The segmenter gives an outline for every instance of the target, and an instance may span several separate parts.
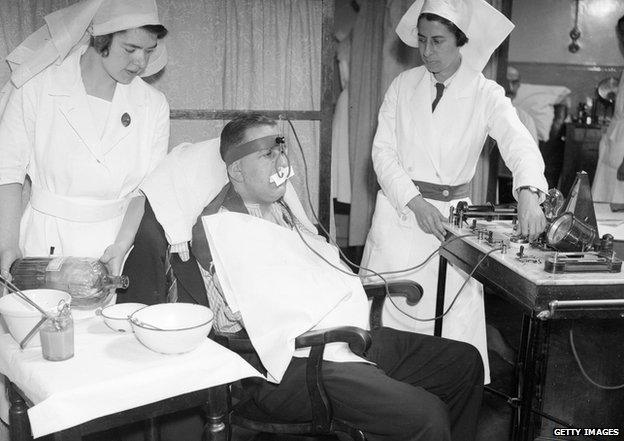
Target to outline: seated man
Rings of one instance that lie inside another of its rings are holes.
[[[477,350],[469,344],[383,328],[372,332],[372,345],[366,356],[368,362],[341,361],[325,361],[323,368],[324,381],[333,406],[334,416],[364,430],[369,440],[474,440],[481,399],[483,379],[483,366]],[[204,209],[202,216],[225,211],[237,212],[263,219],[286,229],[297,228],[309,240],[321,240],[301,210],[298,214],[281,201],[286,191],[286,183],[272,182],[288,164],[286,154],[275,122],[260,115],[245,115],[231,121],[222,130],[220,152],[227,166],[229,182],[215,199]],[[310,419],[310,405],[305,384],[305,358],[293,357],[278,385],[264,380],[247,388],[261,410],[282,420],[300,421]],[[219,287],[205,233],[200,222],[193,228],[191,252],[198,260],[210,304],[219,319],[215,321],[216,332],[223,329],[230,331],[244,327],[245,317],[231,312]]]
[[[482,395],[483,367],[480,355],[475,348],[465,343],[383,328],[372,332],[372,344],[363,361],[353,354],[343,354],[341,359],[331,358],[331,351],[326,350],[323,365],[323,379],[336,417],[364,431],[370,440],[474,440]],[[275,122],[261,115],[243,115],[229,122],[221,132],[220,153],[226,165],[228,182],[217,195],[203,210],[193,227],[189,258],[174,253],[171,262],[177,281],[179,300],[208,304],[215,314],[214,331],[219,332],[235,332],[245,327],[246,317],[243,309],[233,311],[218,280],[220,273],[216,272],[207,236],[202,224],[202,216],[209,220],[211,214],[227,212],[240,213],[269,221],[273,228],[288,234],[295,228],[307,242],[323,241],[307,218],[287,179],[289,166],[284,145]],[[296,421],[309,420],[312,416],[305,382],[306,360],[298,353],[291,358],[277,382],[262,381],[246,385],[247,391],[263,411],[281,420]],[[143,262],[149,262],[155,272],[163,273],[167,242],[163,229],[156,220],[165,217],[147,210],[134,247]],[[351,296],[350,303],[343,302],[342,311],[348,315],[343,324],[368,323],[366,295],[360,290],[360,297]],[[144,277],[140,285],[149,286],[150,293],[157,292],[156,298],[165,298],[165,290],[155,273],[154,277]],[[146,194],[154,207],[158,205],[157,192],[148,190]],[[257,356],[249,361],[261,371],[266,371]],[[276,319],[276,329],[283,325]],[[269,314],[271,307],[267,305],[265,313]],[[294,301],[293,309],[301,306]],[[200,211],[194,208],[187,212]]]

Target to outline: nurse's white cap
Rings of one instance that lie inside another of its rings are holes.
[[[474,70],[482,71],[494,51],[505,39],[515,26],[501,13],[484,0],[416,0],[402,17],[396,29],[398,35],[405,44],[412,47],[418,47],[418,34],[417,30],[418,20],[421,14],[428,13],[434,14],[453,22],[470,40],[460,48],[463,62]]]
[[[49,14],[45,18],[45,24],[20,44],[6,59],[12,71],[11,81],[18,88],[31,78],[42,71],[53,63],[60,64],[73,49],[88,43],[91,35],[97,36],[148,25],[161,25],[155,0],[83,0]],[[168,61],[164,42],[160,39],[156,48],[150,57],[149,64],[141,75],[146,76],[153,75],[162,69]]]

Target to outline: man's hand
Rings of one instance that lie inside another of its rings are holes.
[[[436,236],[440,241],[444,241],[445,231],[443,224],[446,219],[435,206],[428,202],[420,195],[418,195],[408,202],[408,206],[414,213],[419,226],[425,233],[432,234]]]
[[[624,181],[624,159],[617,170],[617,174],[616,176],[618,181]]]
[[[546,220],[544,214],[539,205],[539,196],[528,189],[521,189],[518,196],[518,223],[521,235],[527,237],[529,241],[533,241],[542,233],[546,226]]]
[[[13,247],[9,247],[0,249],[0,275],[8,281],[11,281],[11,276],[9,270],[14,261],[22,257],[22,255],[18,247],[17,246]],[[8,293],[8,291],[4,285],[0,285],[0,297]]]
[[[103,254],[99,260],[106,266],[109,273],[111,275],[117,276],[121,274],[122,265],[126,254],[129,248],[118,243],[114,243],[105,249]]]

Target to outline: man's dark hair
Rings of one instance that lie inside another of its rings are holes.
[[[276,126],[276,121],[259,113],[252,113],[248,114],[241,114],[233,119],[224,126],[220,136],[220,153],[222,158],[224,158],[226,153],[230,148],[238,146],[245,141],[247,130],[253,127],[262,126]]]
[[[90,41],[90,46],[94,47],[97,52],[104,57],[108,56],[113,37],[115,34],[126,31],[120,31],[118,32],[96,36],[91,36]],[[153,34],[156,35],[157,39],[162,39],[167,35],[168,31],[164,26],[160,25],[145,25],[140,27]]]
[[[459,48],[464,45],[468,42],[468,38],[463,31],[458,28],[454,23],[447,19],[438,15],[430,13],[422,13],[419,17],[419,19],[424,18],[429,21],[436,21],[446,26],[449,31],[454,34],[456,40],[456,44]]]

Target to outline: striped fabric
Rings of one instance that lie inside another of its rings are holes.
[[[171,265],[171,248],[169,248],[166,254],[165,261],[165,281],[167,293],[167,303],[175,303],[178,301],[177,282],[173,269]]]

